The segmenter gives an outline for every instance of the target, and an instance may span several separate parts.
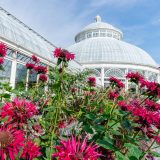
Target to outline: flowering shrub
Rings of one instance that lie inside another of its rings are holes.
[[[114,77],[109,78],[110,86],[104,89],[96,87],[96,79],[91,77],[89,71],[84,71],[80,73],[69,73],[67,68],[69,61],[74,60],[74,54],[60,48],[57,48],[54,52],[54,57],[57,58],[57,67],[47,69],[46,66],[41,66],[37,57],[32,56],[32,62],[30,66],[35,67],[27,67],[28,71],[35,69],[37,73],[37,83],[31,87],[27,91],[15,92],[10,87],[3,85],[0,87],[7,90],[7,94],[1,94],[0,121],[0,153],[1,159],[9,159],[14,160],[19,159],[30,160],[43,159],[50,160],[54,159],[61,160],[134,160],[154,159],[154,157],[160,157],[160,153],[154,150],[160,146],[160,105],[158,101],[160,97],[160,84],[148,81],[138,73],[128,73],[126,76],[130,82],[134,84],[138,89],[136,93],[125,91],[124,85],[122,81]]]

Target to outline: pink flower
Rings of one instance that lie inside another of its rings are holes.
[[[31,63],[26,63],[26,68],[31,70],[32,69],[36,66],[35,65]]]
[[[132,111],[133,110],[133,106],[125,103],[123,100],[122,100],[118,102],[118,106],[119,106],[121,110],[126,111]]]
[[[43,66],[35,66],[34,69],[38,74],[42,74],[40,73],[45,74],[47,73],[47,68]]]
[[[126,77],[127,78],[132,82],[136,83],[137,85],[139,81],[145,78],[142,76],[137,72],[135,73],[131,72],[127,74]]]
[[[67,52],[65,53],[65,57],[67,61],[74,60],[75,56],[74,54]]]
[[[19,150],[23,147],[23,143],[24,137],[21,131],[19,130],[14,129],[8,126],[9,127],[1,126],[0,129],[0,156],[1,160],[6,160],[6,156],[7,157],[11,160],[15,160],[17,158],[15,158],[18,154]]]
[[[118,96],[118,94],[112,91],[111,90],[108,94],[108,98],[112,100],[116,99]]]
[[[66,125],[64,121],[60,121],[58,124],[58,128],[65,128],[66,126]]]
[[[27,141],[25,144],[23,151],[21,155],[21,158],[28,160],[33,160],[33,159],[38,157],[41,156],[40,147],[38,145],[31,141]]]
[[[134,116],[138,116],[142,118],[143,120],[146,119],[147,114],[148,112],[145,108],[139,107],[136,108],[135,107],[132,113]]]
[[[45,74],[40,74],[39,79],[40,81],[45,82],[49,79],[48,78]]]
[[[32,57],[32,59],[35,63],[39,63],[41,61],[38,59],[39,58],[34,55],[32,55],[31,59]]]
[[[143,88],[145,87],[147,89],[146,93],[151,97],[152,95],[152,97],[156,97],[160,98],[160,85],[158,83],[154,82],[150,82],[146,80],[140,80],[140,87]]]
[[[160,136],[154,136],[154,138],[159,145],[160,143]]]
[[[148,110],[155,111],[160,110],[160,104],[154,102],[154,101],[147,99],[145,102],[145,106]]]
[[[59,160],[80,160],[78,159],[85,160],[98,160],[98,158],[102,155],[98,153],[97,153],[96,149],[98,148],[97,145],[92,145],[92,143],[91,143],[88,145],[85,137],[82,143],[80,140],[80,138],[79,137],[77,142],[76,139],[76,138],[72,136],[72,138],[67,140],[61,140],[60,143],[62,145],[56,146],[57,152],[52,155],[52,159],[53,158],[57,157],[58,159]]]
[[[0,43],[0,57],[5,57],[7,52],[7,47],[4,43]]]
[[[54,57],[58,58],[62,58],[60,59],[67,61],[74,60],[75,56],[75,55],[71,53],[66,50],[60,48],[56,48],[53,53],[54,55]]]
[[[94,77],[88,77],[87,81],[90,86],[95,87],[96,85],[96,78]]]
[[[14,99],[13,101],[5,103],[2,107],[1,110],[0,116],[3,118],[8,118],[8,121],[10,121],[14,123],[18,123],[19,125],[19,123],[24,124],[22,123],[27,123],[29,118],[30,118],[37,114],[38,111],[37,110],[35,106],[32,102],[26,101],[27,100]]]
[[[54,53],[54,57],[58,58],[61,57],[62,57],[62,49],[60,48],[56,48],[53,53]]]
[[[4,62],[4,58],[0,57],[0,64],[1,66]]]
[[[119,88],[123,88],[124,86],[124,84],[118,79],[114,77],[110,77],[109,80],[112,86],[115,86]]]

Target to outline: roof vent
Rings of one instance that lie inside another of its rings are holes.
[[[95,22],[101,22],[101,18],[98,14],[95,18]]]

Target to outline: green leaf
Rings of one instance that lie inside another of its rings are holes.
[[[3,96],[1,97],[6,98],[10,98],[11,95],[6,93],[1,95]]]
[[[95,120],[96,118],[96,116],[92,113],[90,113],[86,115],[87,118],[91,120]]]
[[[92,129],[89,125],[85,125],[84,127],[83,125],[83,129],[88,133],[93,134],[93,130]]]
[[[126,158],[121,152],[117,151],[116,150],[115,155],[117,159],[118,160],[126,160]]]
[[[59,57],[57,61],[57,66],[60,65],[60,64],[62,61],[61,57],[60,59]]]
[[[138,160],[135,156],[131,156],[130,158],[129,156],[129,160]]]
[[[121,96],[117,96],[119,97],[116,99],[120,100],[124,100],[125,99]]]
[[[120,132],[115,130],[113,130],[110,132],[114,135],[124,135]]]
[[[138,160],[139,158],[142,154],[142,151],[138,148],[139,147],[135,145],[130,143],[125,143],[124,145],[128,150],[128,157],[136,157]]]
[[[114,152],[115,149],[113,144],[105,140],[101,140],[99,138],[96,142],[98,146],[100,146],[106,149],[113,150]]]
[[[98,118],[93,122],[98,123],[99,123],[107,119],[107,117],[106,116],[102,116]]]
[[[130,130],[132,129],[130,121],[127,119],[125,119],[122,123],[122,127],[123,125],[125,129]]]
[[[47,147],[46,150],[46,155],[47,159],[50,159],[50,153],[52,152],[51,149],[51,148]],[[52,150],[53,150],[54,149],[52,149]]]
[[[107,129],[103,126],[101,125],[97,125],[92,127],[98,132],[105,132],[106,130]]]

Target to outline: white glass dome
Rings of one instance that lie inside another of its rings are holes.
[[[125,42],[121,40],[123,35],[122,31],[111,25],[107,23],[101,22],[101,17],[96,15],[95,22],[90,24],[84,28],[81,32],[76,35],[75,39],[76,43],[68,47],[67,49],[72,52],[76,54],[76,60],[81,63],[83,64],[98,63],[110,63],[127,64],[131,64],[148,66],[157,67],[156,63],[148,53],[141,49],[131,44]]]

